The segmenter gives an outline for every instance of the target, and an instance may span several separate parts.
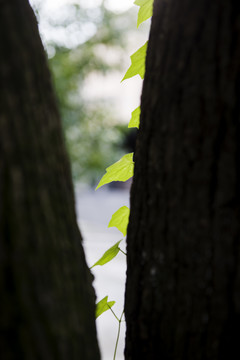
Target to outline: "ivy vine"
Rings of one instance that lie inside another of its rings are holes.
[[[133,152],[125,155],[118,161],[106,169],[106,173],[104,174],[96,188],[96,190],[102,186],[113,181],[126,181],[132,177],[134,172]],[[138,74],[143,80],[145,72],[145,62],[148,43],[147,41],[146,43],[130,56],[131,64],[124,76],[122,80],[123,81],[132,77]],[[116,356],[122,319],[124,314],[124,309],[120,317],[116,315],[112,308],[116,302],[114,301],[108,301],[108,296],[106,296],[96,304],[96,318],[105,312],[110,310],[118,322],[118,332],[114,351],[113,360],[115,360]],[[122,233],[124,237],[126,236],[130,210],[127,206],[123,206],[114,213],[109,223],[108,227],[115,227]],[[152,16],[153,6],[153,0],[137,0],[133,3],[139,7],[137,23],[137,27]],[[126,254],[119,246],[122,240],[122,239],[107,250],[97,262],[95,262],[91,269],[98,265],[102,266],[113,259],[121,252],[126,255]],[[139,105],[132,113],[130,121],[128,125],[129,129],[134,127],[139,128],[140,116],[141,110]]]

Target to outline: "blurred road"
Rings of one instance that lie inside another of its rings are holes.
[[[89,266],[92,266],[103,254],[107,249],[123,238],[122,234],[115,228],[108,228],[108,224],[111,218],[112,214],[122,206],[129,206],[129,190],[125,189],[120,189],[109,190],[106,186],[95,191],[90,188],[76,186],[75,190],[76,198],[76,206],[79,224],[84,240],[83,244],[87,260]],[[120,252],[111,262],[103,266],[96,266],[91,270],[95,278],[94,285],[98,301],[107,295],[109,301],[113,300],[117,302],[113,307],[114,311],[119,318],[123,310],[126,269],[126,256]],[[111,311],[107,311],[97,319],[97,327],[99,343],[102,357],[102,360],[112,360],[117,336],[118,323]],[[121,331],[116,360],[123,360],[125,329],[124,321],[121,326]],[[121,249],[125,251],[125,240],[120,245]]]

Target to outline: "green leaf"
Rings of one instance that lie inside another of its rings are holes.
[[[106,169],[106,172],[100,181],[97,187],[96,186],[96,190],[102,186],[113,181],[123,181],[123,182],[127,180],[133,176],[134,166],[133,157],[133,153],[129,153],[129,154],[124,155],[121,159]]]
[[[119,244],[122,240],[119,241],[105,252],[101,258],[91,267],[91,269],[96,266],[98,265],[102,265],[101,266],[107,263],[113,259],[118,253],[120,250],[118,246]]]
[[[138,74],[139,74],[142,79],[144,78],[145,70],[145,64],[146,54],[148,42],[147,42],[133,54],[130,56],[131,60],[131,66],[130,66],[122,80],[122,81],[126,79],[130,78]]]
[[[125,237],[126,235],[127,229],[130,211],[130,209],[126,206],[124,206],[119,209],[113,214],[108,226],[109,227],[116,227]]]
[[[138,28],[140,24],[152,16],[153,10],[153,1],[155,0],[137,0],[133,3],[135,4],[139,6],[140,6],[139,12],[138,13],[137,26]]]
[[[111,308],[115,303],[115,301],[109,301],[108,303],[107,299],[108,301],[108,296],[105,297],[96,304],[96,315],[95,313],[96,318],[100,316],[103,313]]]
[[[140,106],[136,108],[132,113],[132,115],[129,123],[128,128],[132,128],[135,127],[139,128],[140,119],[140,115],[141,111]]]

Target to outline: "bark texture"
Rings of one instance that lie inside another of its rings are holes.
[[[69,164],[66,154],[59,117],[46,59],[38,32],[36,20],[27,0],[0,0],[0,290],[1,294],[0,307],[0,358],[6,360],[22,359],[27,360],[51,360],[55,359],[72,360],[76,359],[93,360],[99,359],[94,316],[95,310],[95,297],[92,285],[92,278],[86,264],[81,242],[81,236],[77,225],[74,207],[74,199]]]
[[[240,245],[240,33],[240,2],[236,0],[193,0],[155,0],[146,65],[146,73],[143,88],[141,121],[137,146],[135,172],[131,194],[131,212],[127,240],[127,278],[125,311],[127,324],[125,359],[197,360],[234,359],[240,358]]]

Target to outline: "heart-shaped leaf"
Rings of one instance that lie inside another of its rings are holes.
[[[96,266],[99,265],[101,266],[107,263],[113,259],[118,253],[120,250],[118,246],[119,244],[122,240],[119,241],[105,252],[101,258],[91,267],[91,269]]]
[[[130,66],[122,80],[122,81],[126,79],[130,78],[138,74],[139,74],[142,79],[144,78],[145,70],[145,64],[146,54],[148,42],[147,42],[133,54],[130,56],[131,60],[131,66]]]
[[[139,6],[140,6],[139,13],[138,11],[137,27],[143,22],[152,16],[153,10],[153,1],[155,0],[137,0],[133,3],[135,4]]]
[[[102,186],[113,181],[125,181],[132,177],[133,176],[134,166],[133,157],[133,153],[129,153],[129,154],[124,155],[121,159],[106,169],[106,172],[100,181],[96,189],[96,190]]]
[[[129,128],[135,128],[133,127],[139,128],[140,119],[140,115],[141,111],[140,106],[138,107],[132,112],[130,121],[128,127]]]
[[[115,301],[109,301],[108,303],[107,299],[108,301],[108,296],[105,297],[96,304],[96,312],[95,316],[96,318],[100,316],[103,313],[111,308],[115,303]]]
[[[130,209],[126,206],[124,206],[119,209],[113,214],[108,226],[109,227],[116,227],[125,237],[126,235],[127,229],[130,211]]]

